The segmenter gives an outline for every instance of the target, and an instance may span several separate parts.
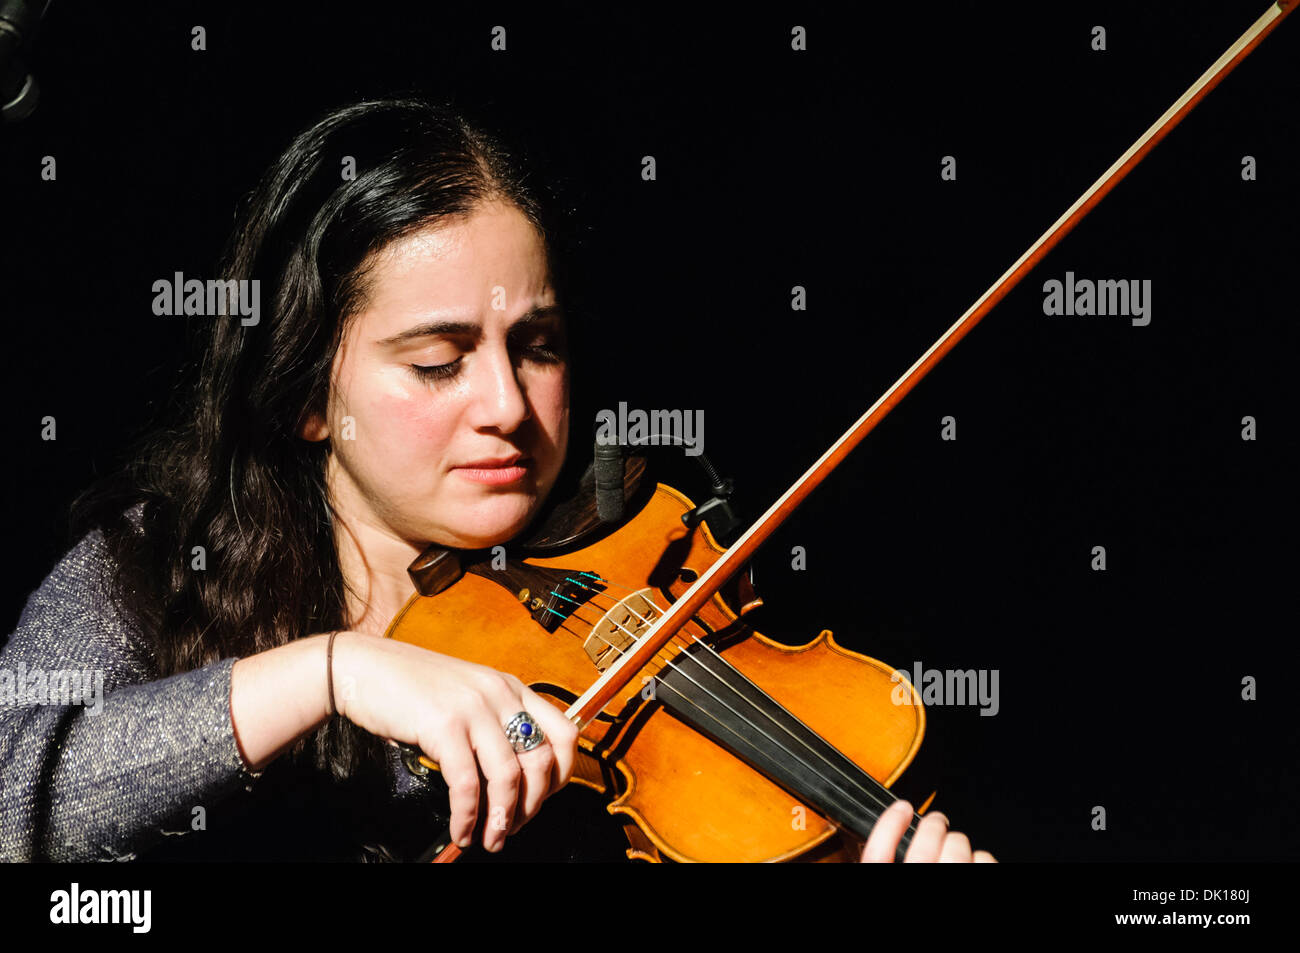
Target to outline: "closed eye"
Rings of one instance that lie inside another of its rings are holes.
[[[552,364],[560,363],[563,359],[557,350],[545,344],[536,344],[522,347],[521,351],[531,359],[540,363]]]
[[[451,380],[460,372],[463,359],[463,355],[453,361],[442,364],[432,365],[409,364],[413,373],[422,381],[432,383]],[[551,340],[545,340],[531,345],[517,346],[517,350],[527,359],[540,364],[554,365],[563,363],[564,359],[559,347],[553,346]]]
[[[534,329],[532,334],[512,336],[511,341],[512,347],[530,359],[539,363],[554,364],[563,362],[564,358],[565,342],[563,333],[557,330],[541,333]]]
[[[423,365],[413,364],[409,365],[415,375],[423,381],[430,382],[444,381],[455,377],[463,360],[463,356],[451,362],[437,365]]]

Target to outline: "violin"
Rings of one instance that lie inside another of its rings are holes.
[[[745,618],[762,604],[744,572],[724,594],[718,593],[582,728],[572,781],[611,797],[607,810],[622,817],[632,859],[708,862],[855,859],[877,816],[895,800],[888,789],[915,758],[925,732],[925,713],[918,693],[889,665],[839,646],[827,630],[803,646],[784,646],[751,629]],[[588,468],[576,497],[551,511],[539,532],[521,544],[470,553],[431,546],[409,569],[418,591],[390,625],[387,636],[511,673],[563,709],[631,648],[725,552],[704,520],[687,527],[682,519],[696,508],[680,491],[645,479],[645,458],[630,459],[623,488],[632,514],[619,525],[604,524],[595,508],[593,468]],[[910,841],[910,830],[899,847],[900,859]]]
[[[1210,91],[1289,14],[1300,0],[1277,0],[1082,196],[749,528],[724,549],[683,493],[644,479],[644,462],[633,458],[623,475],[622,500],[631,516],[615,525],[600,519],[594,470],[585,473],[577,493],[550,507],[543,522],[519,541],[487,551],[466,552],[431,546],[409,567],[417,592],[391,623],[386,636],[512,673],[559,705],[580,728],[579,755],[571,780],[609,796],[608,810],[623,819],[632,857],[653,861],[831,861],[855,859],[876,818],[896,800],[890,790],[917,756],[925,731],[925,712],[915,688],[889,665],[839,646],[827,630],[803,646],[782,646],[751,628],[746,617],[761,604],[744,569],[755,550],[934,366]],[[460,855],[448,833],[421,858],[445,862]],[[438,767],[415,749],[406,748],[406,766],[418,774]],[[934,793],[923,802],[897,849],[901,860]]]

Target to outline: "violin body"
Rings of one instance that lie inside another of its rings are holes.
[[[797,726],[788,729],[757,713],[774,702],[886,788],[894,782],[917,755],[925,730],[925,711],[910,681],[895,679],[892,666],[840,647],[826,630],[801,647],[781,645],[750,629],[744,617],[760,604],[743,573],[728,593],[735,606],[716,593],[690,629],[710,650],[685,637],[671,643],[582,730],[572,780],[610,796],[609,812],[622,816],[634,859],[733,862],[856,859],[861,840],[829,817],[802,774],[823,763]],[[608,535],[562,553],[507,561],[501,552],[430,596],[415,594],[391,624],[387,636],[513,674],[563,709],[584,692],[632,637],[725,552],[703,522],[689,530],[681,518],[694,505],[678,491],[658,483],[633,516]],[[709,681],[696,658],[708,666],[743,673],[742,682],[761,687],[766,697],[740,701]],[[831,773],[832,796],[860,790],[843,770]],[[793,768],[769,764],[764,758],[788,762]]]

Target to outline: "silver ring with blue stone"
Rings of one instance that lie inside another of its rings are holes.
[[[546,740],[544,733],[540,727],[527,712],[520,711],[505,726],[505,732],[513,750],[517,753],[525,752],[537,747]]]

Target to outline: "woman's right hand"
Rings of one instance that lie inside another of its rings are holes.
[[[335,636],[333,651],[334,700],[339,713],[377,736],[416,746],[438,764],[450,791],[451,835],[457,844],[468,845],[480,816],[480,796],[486,795],[482,843],[487,850],[500,850],[506,837],[534,817],[545,798],[568,782],[575,761],[578,731],[562,712],[511,675],[405,643],[346,629]],[[249,770],[258,772],[300,737],[318,728],[329,715],[326,655],[329,635],[315,635],[236,661],[231,672],[230,721],[239,751]],[[516,755],[507,738],[504,726],[520,711],[527,712],[541,728],[546,740],[531,750]]]
[[[554,705],[531,690],[513,675],[405,643],[347,630],[336,635],[333,652],[334,694],[339,713],[363,728],[382,737],[417,746],[437,763],[450,791],[451,835],[457,844],[468,847],[479,815],[482,776],[486,781],[486,811],[482,842],[487,850],[500,850],[507,836],[535,816],[545,798],[567,783],[574,766],[578,729]],[[519,712],[527,712],[543,730],[546,741],[531,750],[516,755],[507,738],[504,726]]]

